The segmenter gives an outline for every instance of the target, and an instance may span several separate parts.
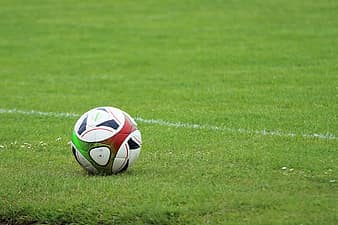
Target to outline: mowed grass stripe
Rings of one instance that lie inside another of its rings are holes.
[[[149,124],[155,124],[163,126],[180,128],[201,129],[219,131],[225,131],[235,133],[253,134],[262,135],[274,136],[289,137],[294,137],[315,138],[333,140],[338,139],[336,135],[330,133],[322,134],[318,133],[306,134],[299,134],[292,132],[285,132],[277,130],[272,131],[270,130],[256,130],[252,129],[236,128],[222,127],[210,125],[202,124],[195,124],[180,122],[167,121],[160,119],[146,119],[138,116],[134,118],[137,122]],[[8,109],[4,109],[0,108],[0,113],[29,115],[46,116],[60,117],[69,118],[73,118],[80,117],[80,114],[73,113],[67,112],[45,112],[33,110],[28,110]]]

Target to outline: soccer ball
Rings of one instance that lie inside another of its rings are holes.
[[[127,113],[117,108],[111,107],[97,107],[83,114],[76,123],[71,138],[71,147],[74,157],[81,166],[90,173],[108,175],[114,174],[125,171],[129,167],[134,164],[140,153],[142,144],[141,134],[134,119]]]

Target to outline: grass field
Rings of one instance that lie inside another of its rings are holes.
[[[317,1],[246,0],[242,1],[201,0],[87,1],[32,1],[2,0],[0,4],[0,224],[263,224],[338,224],[338,2],[329,0]],[[119,107],[138,119],[143,138],[143,148],[137,163],[125,173],[114,176],[90,176],[76,163],[68,144],[73,127],[79,115],[94,107],[107,105]],[[76,113],[73,117],[63,113]]]

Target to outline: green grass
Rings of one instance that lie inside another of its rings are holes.
[[[0,2],[0,108],[30,111],[82,113],[93,107],[107,105],[121,108],[135,117],[230,128],[226,130],[179,128],[139,122],[144,144],[137,163],[125,173],[114,176],[89,176],[82,170],[73,157],[68,143],[76,118],[10,113],[0,113],[0,224],[209,224],[338,224],[338,140],[338,61],[338,2],[326,0],[320,1],[259,1],[173,0],[157,1],[151,0],[139,1],[4,1]],[[241,133],[237,129],[279,131],[284,134],[295,133],[296,137],[268,135],[253,132]],[[332,134],[335,139],[315,138],[312,134]]]

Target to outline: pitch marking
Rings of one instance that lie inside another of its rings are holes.
[[[234,129],[236,128],[221,127],[209,125],[195,124],[179,122],[175,122],[167,121],[159,119],[145,119],[141,117],[134,117],[137,122],[148,124],[155,124],[163,126],[179,128],[185,128],[206,130],[225,131],[233,133],[254,134],[266,136],[294,137],[314,138],[323,139],[334,140],[338,139],[338,137],[333,134],[329,133],[323,134],[319,133],[305,134],[300,134],[290,132],[263,130],[253,130],[240,128]],[[45,112],[41,111],[31,110],[7,109],[0,108],[0,114],[21,114],[25,115],[46,116],[68,118],[77,118],[81,116],[80,114],[64,112]]]

